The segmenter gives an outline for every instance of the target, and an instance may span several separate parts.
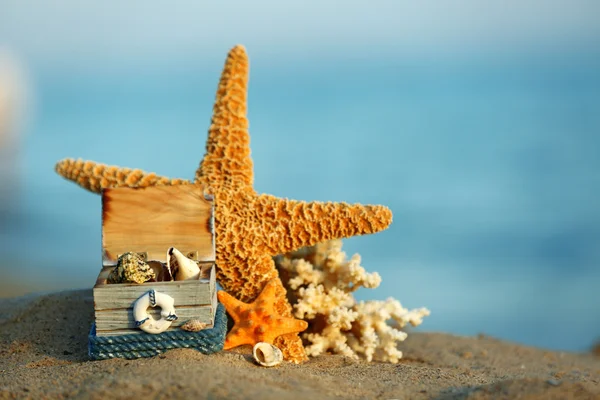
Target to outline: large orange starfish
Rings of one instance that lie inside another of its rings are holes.
[[[269,280],[276,279],[275,308],[279,316],[292,317],[285,289],[279,279],[272,256],[333,239],[377,232],[389,227],[393,215],[387,207],[344,203],[305,202],[276,197],[266,194],[257,194],[253,188],[253,165],[250,155],[247,110],[248,57],[243,46],[235,46],[228,55],[219,84],[206,146],[206,153],[196,173],[195,183],[209,189],[215,197],[215,222],[217,278],[223,288],[241,301],[254,301]],[[104,165],[89,161],[66,159],[56,164],[56,172],[93,192],[99,193],[104,188],[124,186],[135,187],[166,185],[193,184],[186,180],[161,177],[153,173]],[[307,358],[300,339],[296,333],[278,337],[275,343],[289,361],[300,362]]]
[[[247,344],[254,345],[260,342],[265,342],[273,344],[274,340],[281,335],[300,332],[305,330],[309,325],[306,321],[293,318],[280,316],[274,308],[273,300],[277,291],[278,282],[277,278],[269,281],[259,296],[250,304],[245,303],[240,301],[223,291],[218,291],[218,298],[234,321],[234,325],[228,334],[225,341],[224,348],[225,350]]]

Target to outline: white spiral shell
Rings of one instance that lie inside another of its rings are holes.
[[[265,342],[258,342],[253,348],[253,356],[257,363],[263,366],[268,367],[272,367],[280,364],[283,360],[283,355],[280,349],[273,345]]]
[[[180,251],[173,247],[170,247],[167,253],[167,269],[173,274],[174,280],[178,281],[185,280],[198,279],[200,274],[200,269],[198,265],[195,261],[184,256]]]

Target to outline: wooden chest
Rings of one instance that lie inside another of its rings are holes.
[[[215,267],[215,241],[212,197],[204,194],[201,185],[183,185],[142,188],[121,188],[104,190],[102,196],[102,234],[103,266],[93,290],[95,318],[95,335],[99,337],[145,333],[137,327],[139,323],[134,317],[134,303],[150,291],[167,295],[173,299],[176,319],[172,321],[167,331],[180,330],[182,325],[191,320],[196,320],[206,325],[205,329],[213,329],[217,307]],[[136,283],[106,283],[110,272],[116,267],[119,256],[128,252],[138,253],[145,261],[167,263],[167,250],[173,246],[183,254],[196,262],[200,269],[199,278],[190,280]],[[149,307],[148,314],[156,320],[161,319],[159,307]]]

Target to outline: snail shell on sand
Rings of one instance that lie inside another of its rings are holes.
[[[283,356],[281,350],[275,346],[271,344],[264,342],[259,342],[254,346],[253,351],[253,356],[257,363],[263,366],[268,367],[272,367],[280,364],[283,360]]]
[[[167,268],[173,275],[175,281],[194,279],[198,279],[200,274],[200,268],[196,262],[184,256],[180,251],[173,247],[168,249],[167,256]]]

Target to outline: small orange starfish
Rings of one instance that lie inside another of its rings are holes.
[[[240,301],[223,291],[218,291],[218,299],[225,307],[228,313],[233,319],[235,323],[225,340],[224,349],[226,350],[247,344],[254,345],[260,342],[266,342],[272,344],[277,337],[285,334],[302,332],[309,326],[306,321],[278,315],[275,309],[276,292],[278,287],[278,279],[271,279],[255,301],[249,304]]]

